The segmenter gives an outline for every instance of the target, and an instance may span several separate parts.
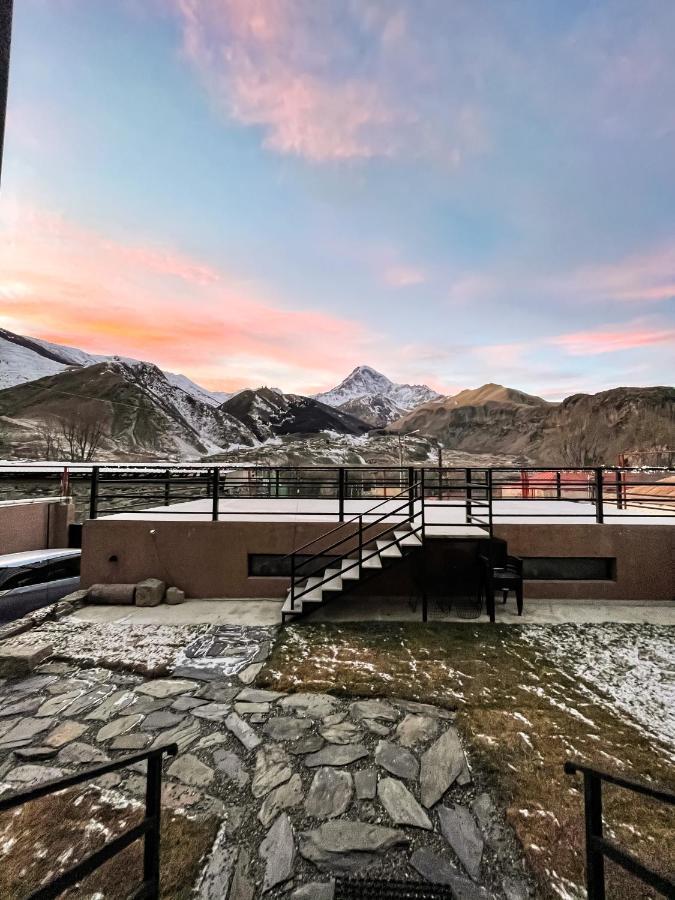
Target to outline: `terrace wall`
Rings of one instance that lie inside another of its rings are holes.
[[[94,583],[134,582],[153,575],[184,589],[188,597],[284,598],[289,582],[287,578],[248,577],[248,554],[285,554],[335,528],[335,523],[291,522],[159,522],[101,519],[86,522],[83,537],[82,582],[84,588]],[[616,558],[616,579],[609,581],[526,581],[525,597],[549,599],[579,598],[605,600],[673,600],[675,595],[675,526],[617,525],[528,524],[499,526],[495,533],[508,541],[510,553],[525,556],[560,557],[595,556]],[[364,595],[397,596],[414,594],[419,577],[412,558],[358,588]],[[443,589],[443,542],[432,541],[430,568],[438,589]],[[336,538],[332,535],[312,548],[314,553],[325,548]]]
[[[64,548],[68,546],[68,526],[74,519],[74,508],[72,501],[57,499],[10,501],[0,503],[0,553],[5,554],[33,550],[56,548]]]

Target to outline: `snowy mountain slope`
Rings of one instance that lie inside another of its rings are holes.
[[[426,385],[412,385],[395,383],[369,366],[358,366],[339,385],[327,392],[315,395],[315,399],[362,419],[377,427],[381,427],[399,418],[419,405],[441,396]]]
[[[141,361],[125,357],[96,355],[74,348],[16,334],[0,327],[0,389],[10,387],[60,372],[71,366],[84,367],[110,360],[116,360],[126,364],[133,365]],[[211,392],[192,381],[184,375],[168,372],[163,373],[170,384],[188,394],[198,401],[215,408],[233,395],[220,392]]]
[[[195,457],[233,447],[254,445],[256,440],[251,431],[238,420],[220,409],[204,403],[171,384],[161,370],[150,364],[112,359],[85,367],[72,366],[52,375],[0,391],[0,415],[33,427],[33,442],[38,456],[41,426],[50,423],[58,434],[61,422],[74,418],[94,419],[102,423],[104,435],[101,451],[118,456],[144,455],[154,457]]]

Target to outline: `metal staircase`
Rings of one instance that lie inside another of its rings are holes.
[[[282,622],[299,617],[321,606],[327,598],[343,594],[368,578],[375,576],[423,547],[425,539],[424,490],[422,481],[415,481],[395,495],[382,501],[370,509],[342,523],[330,531],[296,549],[285,558],[290,559],[291,583],[282,611]]]

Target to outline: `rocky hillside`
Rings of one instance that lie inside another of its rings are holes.
[[[651,387],[620,387],[595,394],[579,394],[569,397],[548,412],[536,451],[537,459],[555,459],[589,465],[603,463],[616,465],[620,454],[641,455],[655,463],[666,448],[675,449],[675,388],[664,386]]]
[[[256,390],[243,390],[222,405],[220,409],[241,422],[261,441],[279,435],[302,434],[315,434],[321,431],[326,431],[352,435],[363,434],[369,430],[369,424],[353,416],[333,408],[312,398],[291,394],[285,394],[275,389],[263,387]]]
[[[64,426],[100,425],[101,434],[98,458],[131,458],[196,457],[236,445],[251,446],[256,438],[246,426],[223,410],[203,403],[190,394],[171,384],[161,369],[146,363],[112,360],[84,367],[69,367],[58,373],[0,391],[0,424],[5,444],[10,446],[13,455],[41,458],[59,456],[59,447],[63,452]]]
[[[315,399],[359,418],[375,427],[382,427],[394,421],[422,403],[440,397],[437,393],[425,385],[396,384],[385,376],[368,366],[359,366],[336,387],[327,392],[315,395]]]
[[[0,328],[0,389],[11,387],[47,376],[60,373],[71,367],[85,367],[108,361],[117,361],[131,365],[141,364],[137,360],[116,356],[103,356],[91,354],[76,348],[57,344],[17,334]],[[219,405],[232,395],[209,391],[183,375],[169,372],[162,372],[168,382],[201,402],[214,407]]]
[[[561,404],[551,404],[540,398],[494,384],[425,404],[391,425],[389,431],[403,433],[414,431],[437,438],[446,447],[456,451],[515,455],[532,464],[590,465],[603,463],[609,465],[616,464],[619,454],[639,450],[653,452],[657,449],[675,445],[675,389],[667,387],[639,388],[618,388],[593,395],[582,394],[567,398]]]

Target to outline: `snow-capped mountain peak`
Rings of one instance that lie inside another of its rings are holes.
[[[339,385],[327,392],[315,395],[315,399],[331,406],[337,407],[377,426],[384,426],[422,403],[441,396],[426,385],[397,384],[370,366],[363,365],[355,368]]]

